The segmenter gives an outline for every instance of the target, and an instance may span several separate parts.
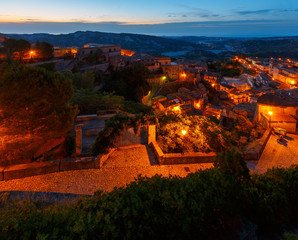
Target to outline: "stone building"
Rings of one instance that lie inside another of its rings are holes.
[[[292,133],[296,133],[297,129],[298,109],[298,89],[294,89],[292,90],[281,90],[274,92],[276,93],[271,93],[265,94],[259,97],[257,101],[258,105],[258,121],[262,123],[267,127],[277,127],[282,128]]]

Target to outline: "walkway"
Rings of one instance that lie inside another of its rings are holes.
[[[261,173],[266,172],[267,168],[278,167],[288,167],[294,164],[298,164],[298,135],[291,134],[287,134],[286,138],[281,144],[277,142],[277,136],[271,135],[261,157],[259,161],[249,163],[248,165],[251,170]]]
[[[31,191],[56,192],[82,194],[92,194],[97,190],[110,191],[115,187],[119,187],[124,186],[132,181],[140,175],[151,177],[157,174],[165,176],[176,175],[183,177],[192,172],[195,172],[200,169],[204,169],[214,167],[211,163],[202,164],[176,165],[157,165],[157,161],[152,151],[148,146],[142,145],[136,145],[129,147],[122,147],[118,150],[112,153],[101,169],[96,169],[73,171],[68,171],[49,174],[7,181],[0,181],[0,191]],[[271,136],[263,153],[260,160],[256,162],[250,162],[248,165],[251,170],[261,173],[272,167],[288,167],[292,164],[298,164],[298,135],[288,134],[287,140],[280,144],[276,142],[277,136]]]
[[[115,187],[119,187],[124,186],[132,181],[140,175],[151,177],[157,174],[160,174],[164,176],[175,175],[183,177],[191,172],[195,172],[200,169],[204,169],[214,167],[212,163],[202,164],[180,165],[158,165],[152,150],[148,146],[142,145],[138,145],[133,147],[125,147],[115,151],[105,163],[101,169],[97,169],[73,171],[68,171],[43,175],[7,181],[0,181],[0,191],[39,191],[71,193],[82,194],[92,194],[97,190],[110,191]]]

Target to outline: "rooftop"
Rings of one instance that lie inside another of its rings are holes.
[[[257,102],[263,104],[274,106],[298,106],[298,89],[293,89],[291,90],[282,90],[278,91],[275,93],[274,94],[272,93],[265,94],[259,97]]]

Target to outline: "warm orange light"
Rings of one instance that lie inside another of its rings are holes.
[[[34,51],[30,51],[31,56],[33,53],[34,55]]]
[[[186,135],[187,131],[186,130],[182,130],[182,135]]]
[[[182,78],[186,78],[187,74],[186,76],[186,73],[182,73],[181,76]]]
[[[180,106],[176,106],[172,109],[176,112],[180,112],[181,111]]]
[[[296,81],[291,81],[291,85],[292,83],[294,86],[295,82]]]
[[[267,113],[271,116],[273,113],[270,111]]]
[[[231,97],[232,100],[235,98]]]
[[[200,103],[196,103],[195,107],[196,105],[196,108],[200,108],[200,106],[201,108]]]
[[[216,86],[214,85],[216,84],[212,83],[212,87]]]

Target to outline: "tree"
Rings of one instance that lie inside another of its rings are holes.
[[[12,54],[18,52],[19,54],[19,59],[22,60],[26,51],[29,51],[31,47],[31,44],[26,40],[22,39],[16,40],[18,39],[8,38],[10,39],[5,39],[3,43],[2,44],[5,49],[6,49],[7,55],[8,60],[10,60],[12,56]]]
[[[45,59],[49,59],[53,57],[53,45],[47,42],[41,42],[37,41],[35,45],[35,49],[38,53],[41,58]]]
[[[110,76],[104,79],[104,90],[108,92],[114,92],[118,95],[124,96],[128,100],[134,100],[141,101],[142,97],[148,94],[150,88],[146,80],[148,76],[149,72],[147,68],[142,64],[137,63],[131,67],[120,71],[113,71]]]
[[[224,172],[228,174],[231,174],[238,178],[243,179],[250,179],[249,170],[241,154],[233,150],[229,150],[218,154],[217,155],[214,162],[214,167],[220,169]]]
[[[3,143],[0,147],[0,152],[2,164],[8,164],[13,161],[19,159],[32,159],[34,155],[43,144],[49,140],[63,137],[69,132],[73,125],[74,118],[77,113],[77,109],[70,105],[69,102],[73,94],[72,81],[64,75],[56,72],[50,72],[43,68],[35,68],[23,65],[15,64],[11,65],[5,64],[0,69],[0,107],[1,111],[0,120],[0,137]]]
[[[86,89],[92,90],[94,89],[94,85],[95,77],[93,72],[86,70],[88,71],[85,71],[82,75],[81,88]]]

